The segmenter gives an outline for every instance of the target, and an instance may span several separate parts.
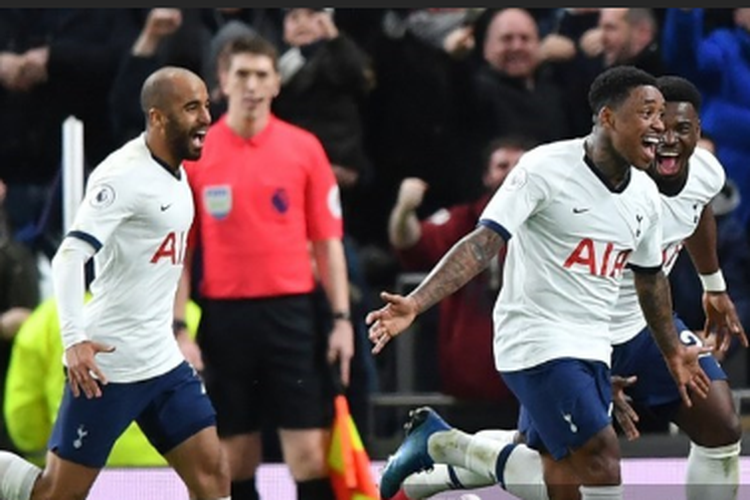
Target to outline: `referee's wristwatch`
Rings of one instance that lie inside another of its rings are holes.
[[[335,313],[334,311],[332,316],[334,321],[351,321],[351,316],[349,312],[343,311],[336,311]]]

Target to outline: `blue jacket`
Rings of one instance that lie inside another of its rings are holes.
[[[702,128],[714,139],[717,146],[717,156],[724,166],[728,177],[735,181],[743,199],[735,214],[746,229],[750,220],[750,169],[747,164],[750,157],[750,93],[750,33],[741,27],[719,28],[704,35],[704,9],[693,9],[687,13],[677,8],[669,8],[665,16],[662,45],[665,62],[670,71],[693,81],[700,88],[704,101],[701,114]]]

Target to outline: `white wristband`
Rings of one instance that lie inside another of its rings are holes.
[[[719,268],[719,270],[711,274],[703,275],[705,274],[698,274],[702,284],[704,292],[726,292],[726,284],[722,272]]]

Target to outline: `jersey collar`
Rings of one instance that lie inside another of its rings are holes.
[[[604,175],[589,156],[584,151],[584,155],[583,159],[585,163],[589,168],[605,186],[611,193],[622,193],[629,185],[631,178],[631,169],[634,167],[630,167],[625,174],[625,178],[619,186],[615,187]]]
[[[150,153],[151,157],[155,162],[166,170],[171,176],[175,177],[178,181],[181,180],[181,171],[178,166],[178,170],[173,170],[170,165],[169,165],[164,161],[159,158],[151,152]]]

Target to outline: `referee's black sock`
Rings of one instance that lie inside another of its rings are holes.
[[[240,481],[232,481],[231,486],[231,496],[232,500],[261,500],[256,488],[255,477],[254,477]]]
[[[335,500],[335,496],[331,484],[330,479],[328,477],[302,481],[297,482],[297,500]]]

